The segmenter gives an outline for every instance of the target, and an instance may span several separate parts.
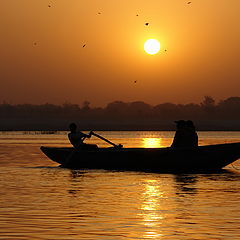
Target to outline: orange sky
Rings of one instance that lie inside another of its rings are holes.
[[[201,101],[204,95],[209,95],[218,100],[233,96],[239,96],[240,82],[240,29],[239,18],[240,0],[192,0],[190,5],[184,0],[82,0],[1,0],[0,17],[0,103],[4,100],[10,103],[50,103],[61,104],[67,101],[80,104],[87,99],[94,106],[104,106],[108,103],[116,100],[129,101],[143,101],[152,105],[164,102],[184,103]],[[161,44],[161,51],[155,55],[149,55],[143,51],[143,43],[150,38],[157,38]],[[149,22],[149,26],[145,26],[145,22]]]

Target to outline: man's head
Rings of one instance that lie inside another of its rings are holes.
[[[75,123],[71,123],[69,126],[70,131],[72,132],[76,132],[77,126]]]
[[[185,127],[186,123],[184,120],[180,120],[176,121],[173,121],[176,123],[177,129],[179,129]]]

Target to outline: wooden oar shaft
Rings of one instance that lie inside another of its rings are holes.
[[[93,135],[103,140],[112,145],[116,147],[120,147],[107,139],[93,132],[92,131],[92,135]]]

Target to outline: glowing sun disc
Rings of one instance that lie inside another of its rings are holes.
[[[158,40],[154,39],[148,39],[144,44],[144,50],[149,54],[153,55],[159,52],[160,48],[160,42]]]

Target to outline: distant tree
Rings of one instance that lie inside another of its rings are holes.
[[[220,101],[219,105],[224,105],[230,107],[235,107],[233,108],[238,107],[239,107],[240,103],[240,97],[231,97],[229,98],[225,99],[227,100]]]
[[[207,113],[213,113],[215,110],[215,100],[210,96],[204,96],[204,98],[202,102],[200,104],[204,112],[205,111]]]
[[[74,117],[78,116],[79,112],[80,112],[80,108],[78,104],[74,104],[67,102],[66,102],[62,105],[64,117]]]
[[[86,100],[86,101],[83,102],[83,105],[82,110],[85,111],[85,112],[90,110],[90,102]]]
[[[105,111],[106,112],[108,116],[125,116],[128,112],[128,104],[124,102],[120,101],[115,101],[110,103],[106,106]]]
[[[191,103],[183,105],[178,105],[178,109],[180,116],[178,116],[182,119],[187,119],[191,120],[199,118],[201,114],[201,108],[199,104]]]
[[[155,115],[161,117],[163,119],[172,119],[179,115],[179,113],[177,105],[172,103],[164,103],[156,105],[153,109]]]
[[[38,116],[39,114],[44,115],[48,117],[49,116],[57,116],[63,112],[63,107],[61,107],[61,106],[48,103],[45,103],[45,104],[37,106],[36,111],[38,111]]]
[[[12,105],[4,101],[3,102],[0,106],[0,116],[4,116],[13,115],[15,114],[15,107]]]
[[[232,119],[240,118],[240,97],[231,97],[229,98],[228,98],[219,102],[218,106],[218,110],[223,117],[228,118],[234,118]]]
[[[208,107],[211,106],[215,106],[215,100],[210,96],[204,96],[204,98],[202,102],[201,101],[201,106],[206,107],[204,106]]]
[[[150,105],[145,103],[141,101],[137,101],[129,103],[128,110],[129,108],[129,115],[137,117],[140,116],[149,116],[151,112],[151,107]]]

